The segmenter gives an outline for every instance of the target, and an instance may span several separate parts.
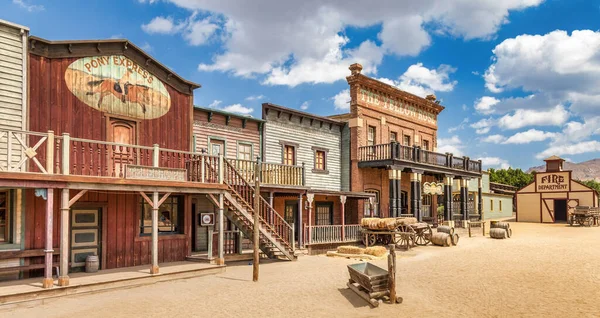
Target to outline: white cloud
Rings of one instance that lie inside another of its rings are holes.
[[[333,98],[334,105],[336,110],[344,110],[346,111],[350,109],[350,102],[351,100],[350,93],[349,89],[345,89],[340,92],[331,98],[332,100]]]
[[[568,120],[570,115],[566,109],[560,105],[558,105],[552,109],[545,111],[527,110],[521,109],[517,110],[511,115],[508,114],[498,119],[498,127],[505,129],[517,129],[528,126],[560,126]]]
[[[496,134],[495,135],[491,135],[487,136],[486,137],[481,139],[482,141],[482,142],[499,144],[499,143],[503,142],[506,138],[502,135]]]
[[[207,106],[210,108],[215,108],[219,106],[222,102],[221,100],[215,100],[210,104]]]
[[[468,125],[469,121],[469,118],[464,118],[462,122],[458,125],[453,127],[451,127],[448,129],[448,133],[452,133],[456,131],[464,129],[467,123]]]
[[[500,100],[499,100],[494,97],[487,96],[483,96],[475,101],[474,107],[477,112],[484,114],[489,114],[494,113],[494,111],[493,106],[500,102]]]
[[[441,65],[436,69],[429,69],[424,67],[422,63],[418,63],[412,65],[401,75],[397,81],[386,78],[379,78],[378,80],[390,85],[398,87],[400,89],[421,97],[425,97],[426,95],[435,93],[436,91],[443,92],[447,92],[452,91],[457,83],[457,81],[450,81],[449,77],[456,69],[448,65]]]
[[[507,23],[510,11],[519,10],[538,5],[542,0],[468,1],[460,0],[436,0],[416,2],[412,0],[391,1],[366,7],[364,3],[329,0],[284,1],[274,0],[261,1],[260,5],[250,5],[243,1],[166,0],[192,12],[200,12],[219,17],[217,33],[221,34],[222,50],[218,50],[211,61],[204,61],[199,66],[199,70],[229,72],[237,76],[248,77],[260,75],[264,84],[293,86],[303,83],[329,83],[343,79],[348,75],[347,66],[354,62],[363,64],[365,74],[375,74],[385,54],[415,56],[431,44],[431,31],[441,36],[449,36],[467,39],[486,39],[492,37],[503,24]],[[356,44],[344,35],[348,27],[373,27],[382,26],[377,39],[372,38]]]
[[[485,167],[493,167],[503,169],[507,169],[511,166],[510,165],[507,160],[497,157],[483,157],[476,159],[482,161],[482,165]]]
[[[262,95],[254,95],[246,97],[245,100],[250,101],[261,100],[265,98],[265,96],[261,94]]]
[[[26,4],[24,0],[13,0],[12,2],[17,5],[21,8],[26,10],[30,12],[38,11],[42,11],[46,9],[45,8],[43,5],[30,5]]]
[[[187,43],[193,46],[203,45],[211,38],[218,28],[217,24],[213,23],[210,16],[201,20],[197,20],[197,14],[195,11],[190,17],[182,21],[177,22],[176,23],[172,17],[165,17],[159,16],[154,18],[148,23],[141,26],[142,30],[149,34],[173,34],[180,33]]]
[[[115,34],[110,36],[110,39],[122,39],[124,38],[123,34],[119,33],[121,34]]]
[[[141,46],[140,48],[145,51],[148,52],[150,52],[154,49],[153,48],[148,42],[144,42]]]
[[[586,153],[593,152],[600,152],[600,142],[596,140],[587,141],[566,145],[558,145],[552,146],[541,152],[536,155],[536,159],[543,159],[550,156],[555,155],[559,156],[566,155],[573,155]]]
[[[545,140],[554,138],[557,134],[550,132],[546,132],[534,129],[531,129],[526,131],[517,133],[507,139],[502,143],[507,144],[525,144],[533,142],[543,141]]]
[[[496,121],[492,118],[488,118],[486,119],[484,118],[470,125],[472,128],[476,129],[476,133],[479,134],[487,134],[496,123]]]
[[[464,147],[461,140],[458,136],[455,135],[449,138],[438,138],[437,143],[438,147],[437,148],[437,152],[442,153],[452,153],[456,156],[462,156],[462,150]]]
[[[309,108],[310,102],[311,101],[306,101],[302,103],[300,107],[301,110],[307,110]]]
[[[253,112],[253,109],[251,108],[245,107],[238,103],[239,104],[235,104],[227,106],[222,108],[223,111],[235,113],[244,114],[249,114]]]
[[[152,4],[158,1],[159,0],[138,0],[139,3],[147,3]]]

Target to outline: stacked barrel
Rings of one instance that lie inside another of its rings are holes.
[[[458,234],[455,232],[454,227],[446,226],[438,226],[437,232],[432,235],[431,242],[436,245],[445,247],[449,246],[453,246],[457,245],[459,238]]]
[[[491,238],[500,239],[510,238],[512,235],[512,229],[510,228],[510,224],[506,222],[495,221],[491,221],[490,224],[490,236]]]

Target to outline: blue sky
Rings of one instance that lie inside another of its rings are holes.
[[[438,151],[449,151],[482,159],[487,167],[529,167],[541,164],[542,158],[555,154],[576,162],[600,157],[600,53],[600,2],[577,0],[492,0],[486,1],[436,0],[416,2],[408,0],[380,1],[374,6],[365,1],[318,0],[295,1],[260,0],[248,5],[249,1],[167,0],[121,0],[87,1],[1,0],[0,18],[29,26],[33,35],[53,40],[82,39],[127,38],[182,76],[204,86],[195,93],[195,104],[246,113],[260,118],[260,104],[266,101],[323,115],[347,112],[347,66],[360,61],[366,74],[418,95],[435,93],[446,108],[438,118]]]

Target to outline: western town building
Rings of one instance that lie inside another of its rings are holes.
[[[517,206],[516,215],[516,220],[522,222],[536,222],[545,223],[566,222],[570,213],[578,206],[585,206],[598,207],[598,193],[593,189],[581,183],[576,180],[572,179],[572,171],[567,171],[563,170],[563,166],[564,160],[556,156],[552,156],[544,160],[546,163],[546,171],[536,173],[534,181],[516,192],[516,202]]]

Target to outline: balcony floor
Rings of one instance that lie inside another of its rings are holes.
[[[464,170],[426,164],[408,161],[389,159],[383,160],[358,161],[358,168],[378,168],[382,169],[390,167],[407,168],[411,169],[420,170],[431,173],[440,174],[445,174],[457,176],[468,177],[481,177],[481,173],[468,171]]]

